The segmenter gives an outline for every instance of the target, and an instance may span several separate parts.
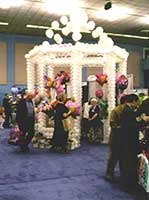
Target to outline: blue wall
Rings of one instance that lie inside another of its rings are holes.
[[[16,35],[8,35],[0,34],[0,41],[5,41],[7,44],[7,84],[5,85],[0,85],[0,104],[1,104],[3,97],[4,93],[10,93],[10,88],[15,84],[14,81],[14,65],[15,53],[14,55],[15,49],[14,50],[16,41],[17,42],[26,43],[30,44],[29,43],[37,45],[48,39],[45,37],[39,37]],[[123,48],[125,48],[128,52],[131,51],[136,51],[140,53],[140,55],[143,55],[143,47],[135,45],[129,45],[119,44],[115,44]],[[141,78],[140,87],[143,87],[143,69],[149,68],[149,59],[143,60],[143,56],[140,62],[140,70]],[[84,82],[86,79],[86,68],[84,67],[82,71],[84,71],[83,72],[82,78]],[[17,86],[21,88],[27,87],[24,85],[20,85],[22,86]],[[52,40],[47,40],[51,43],[54,43],[54,41]],[[67,42],[71,42],[69,41],[67,40]]]
[[[144,86],[144,69],[149,69],[149,58],[144,59],[143,56],[143,49],[146,47],[144,46],[133,45],[125,44],[116,44],[122,48],[125,48],[128,52],[132,51],[130,52],[137,52],[141,55],[140,66],[140,73],[139,71],[140,77],[140,88],[143,88]]]

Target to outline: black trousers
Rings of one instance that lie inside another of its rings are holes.
[[[18,123],[19,129],[22,131],[24,140],[20,145],[22,148],[27,148],[32,139],[34,135],[34,118],[32,117],[28,117]]]

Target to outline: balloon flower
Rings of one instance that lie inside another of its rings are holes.
[[[44,79],[45,88],[49,89],[50,88],[52,87],[53,82],[51,78],[45,75],[44,74],[43,81]]]
[[[103,85],[103,84],[107,83],[107,78],[108,78],[107,74],[99,72],[100,73],[98,73],[94,76],[96,76],[96,80],[102,87]]]
[[[103,91],[100,87],[98,90],[97,89],[95,95],[96,93],[96,97],[101,98],[103,95]]]
[[[123,90],[127,88],[128,84],[128,80],[126,76],[124,75],[119,75],[121,76],[117,76],[116,79],[116,84],[117,88]]]
[[[64,89],[62,85],[60,85],[57,89],[56,87],[56,92],[58,96],[59,94],[64,92]]]
[[[73,114],[75,116],[80,115],[80,104],[78,102],[74,102],[70,100],[68,100],[65,105],[67,108],[74,111]]]
[[[61,84],[64,84],[70,81],[70,77],[69,74],[64,71],[61,71],[57,73],[55,80],[55,83],[56,87],[55,85],[56,88],[60,87]]]

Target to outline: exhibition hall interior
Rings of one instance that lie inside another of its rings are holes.
[[[0,166],[1,170],[0,177],[0,200],[93,200],[147,200],[149,196],[149,0],[36,0],[0,0]]]

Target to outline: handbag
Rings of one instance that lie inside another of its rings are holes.
[[[73,127],[73,120],[71,116],[67,116],[69,117],[63,119],[62,122],[64,130],[64,131],[69,132]]]

